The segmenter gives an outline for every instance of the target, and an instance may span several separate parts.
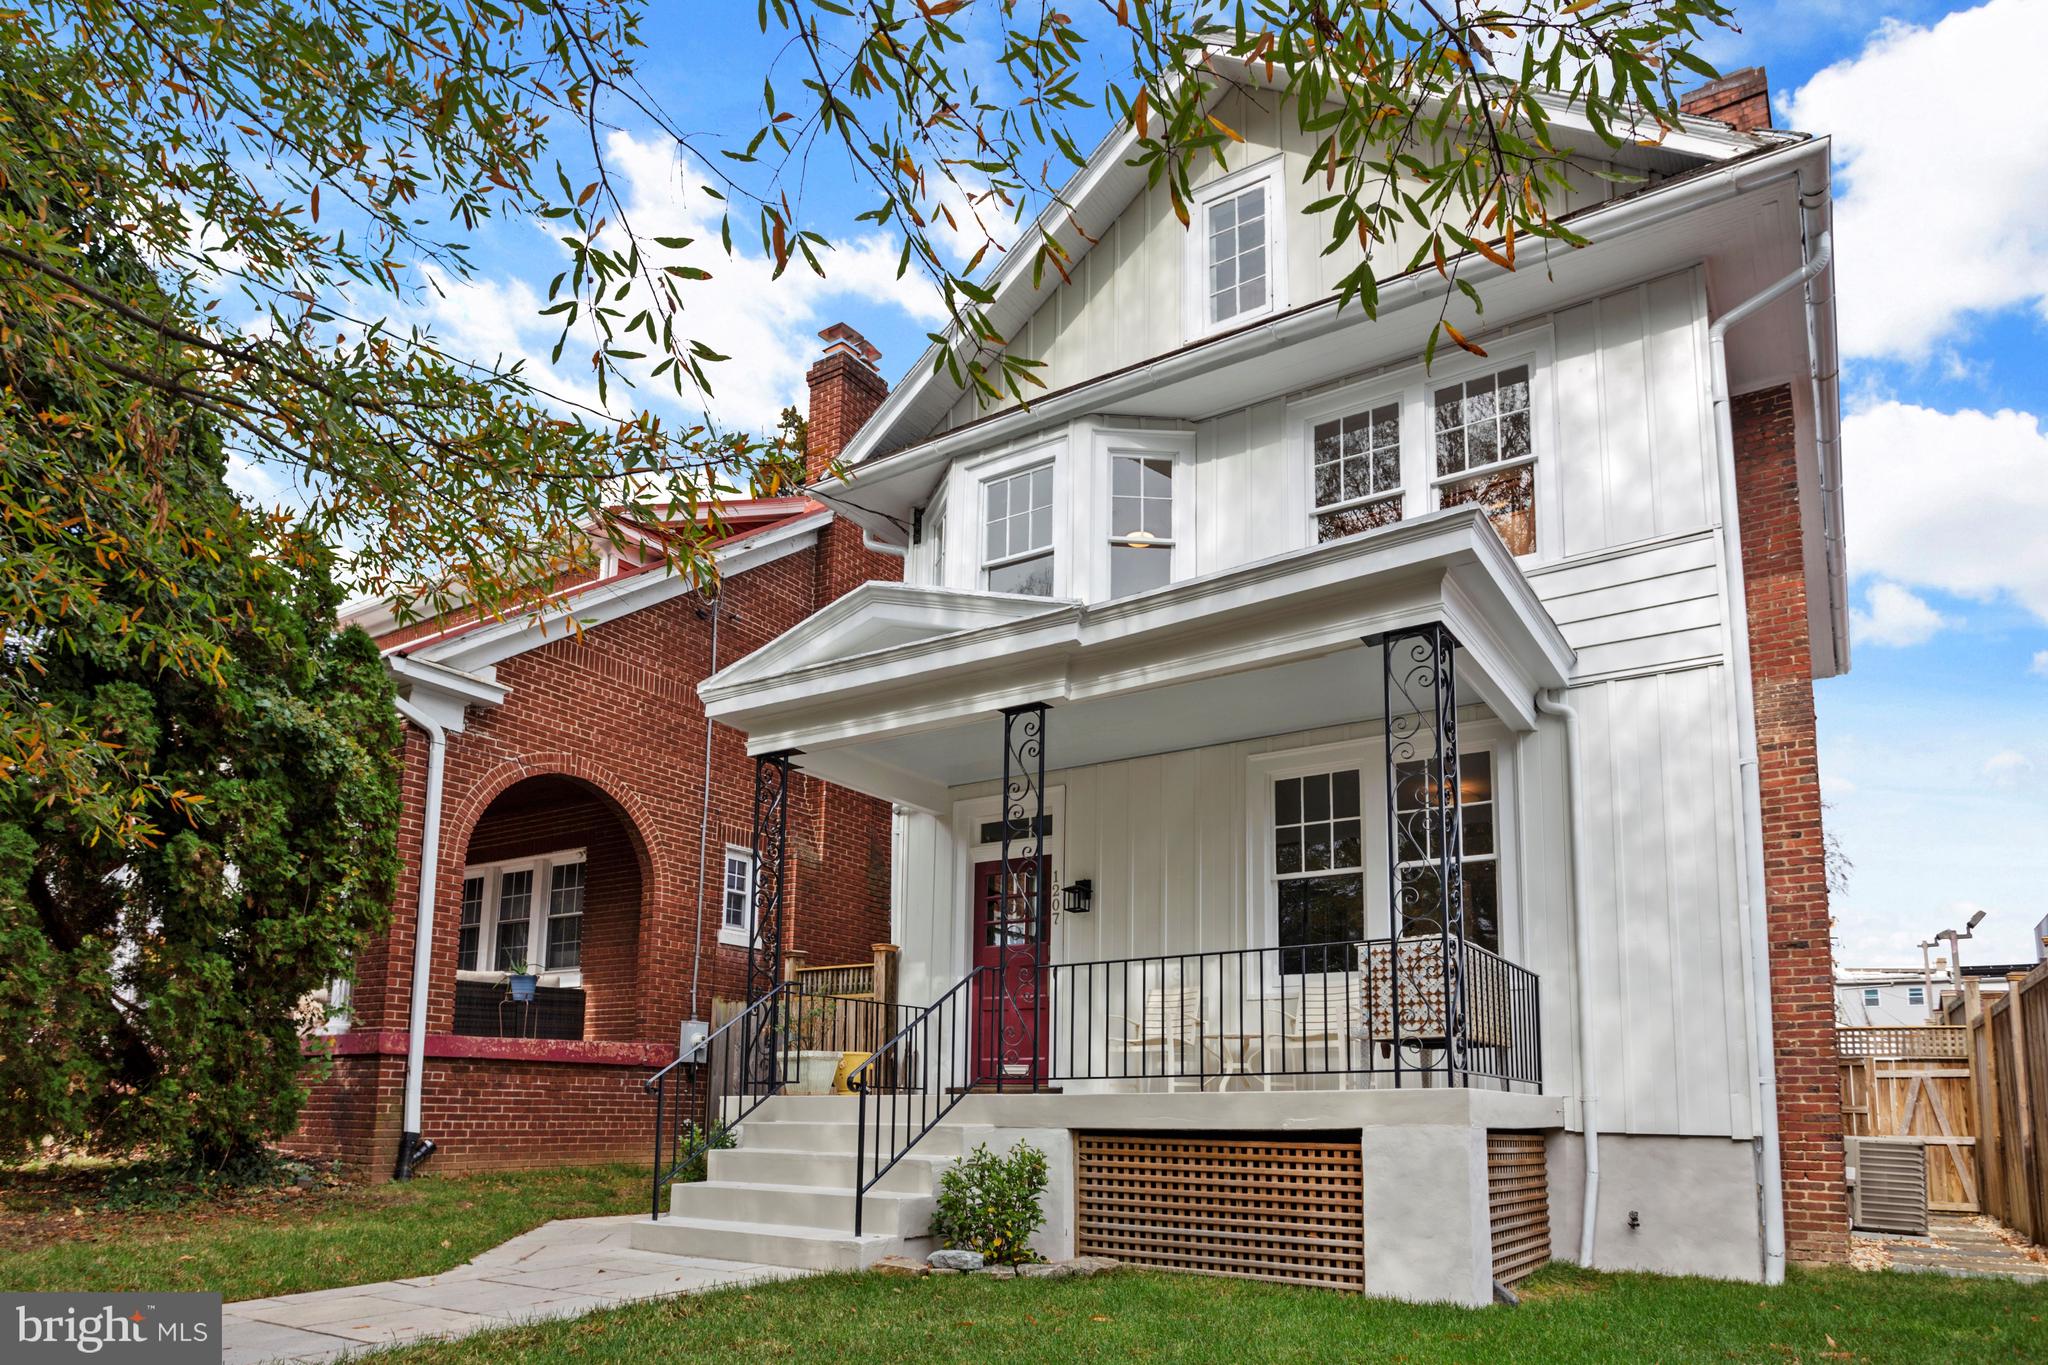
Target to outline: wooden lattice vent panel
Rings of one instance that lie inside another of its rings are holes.
[[[1087,1134],[1078,1143],[1078,1251],[1147,1266],[1357,1291],[1364,1289],[1363,1174],[1358,1138],[1316,1140],[1272,1139],[1243,1134],[1217,1138]]]
[[[1837,1030],[1838,1051],[1842,1057],[1874,1057],[1920,1059],[1967,1058],[1969,1053],[1968,1029],[1963,1026],[1929,1025],[1910,1026],[1843,1027]]]
[[[1514,1284],[1550,1259],[1551,1241],[1544,1134],[1535,1132],[1488,1131],[1488,1173],[1493,1277],[1504,1284]]]

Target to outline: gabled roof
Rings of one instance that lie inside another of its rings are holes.
[[[567,590],[539,608],[508,619],[468,621],[431,637],[406,641],[384,651],[388,660],[431,664],[438,668],[487,678],[495,664],[561,638],[570,630],[592,627],[673,599],[697,586],[694,580],[658,564],[634,566],[610,577]],[[814,542],[817,532],[834,518],[832,512],[812,502],[802,512],[720,541],[709,552],[721,576],[730,576],[795,552]]]
[[[1147,185],[1146,169],[1128,164],[1137,140],[1133,126],[1119,121],[1059,192],[1057,199],[1014,242],[986,282],[995,298],[983,311],[999,336],[1014,336],[1063,282],[1058,271],[1034,271],[1033,264],[1043,242],[1056,239],[1072,270]],[[930,433],[964,391],[940,363],[939,345],[929,346],[842,452],[843,463],[852,466],[919,441]],[[1739,134],[1718,120],[1682,117],[1678,128],[1643,153],[1671,171],[1734,158],[1784,139],[1784,133]],[[1219,77],[1212,98],[1219,98],[1231,84],[1277,88],[1255,65],[1212,54],[1209,71]],[[1553,128],[1565,137],[1597,138],[1592,122],[1565,100],[1545,97],[1541,100]],[[955,340],[958,330],[950,325],[945,335]]]

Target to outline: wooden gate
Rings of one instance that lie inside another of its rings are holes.
[[[1966,981],[1964,999],[1949,1006],[1949,1018],[1962,1017],[1971,1037],[1984,1139],[1980,1165],[1985,1211],[2036,1242],[2048,1244],[2048,1128],[2048,962],[2027,973],[2008,975],[2004,994],[1985,998],[1976,979]]]
[[[1358,1137],[1304,1141],[1248,1133],[1224,1137],[1183,1137],[1143,1134],[1082,1134],[1078,1141],[1077,1250],[1140,1265],[1359,1291],[1364,1287],[1362,1155]]]
[[[1931,1026],[1841,1028],[1837,1030],[1846,1135],[1913,1138],[1926,1143],[1927,1195],[1930,1211],[1980,1212],[1976,1151],[1978,1128],[1969,1034],[1965,1027]]]

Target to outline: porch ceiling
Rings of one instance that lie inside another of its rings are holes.
[[[1047,762],[1067,767],[1376,718],[1381,713],[1380,654],[1364,637],[1439,620],[1459,639],[1458,701],[1483,707],[1517,730],[1535,727],[1534,692],[1565,683],[1572,652],[1478,509],[1461,508],[1113,602],[1086,604],[868,584],[762,651],[706,680],[700,690],[710,716],[747,734],[753,753],[801,750],[800,767],[857,790],[930,809],[946,808],[949,788],[999,776],[1001,708],[1036,702],[1052,704]],[[890,644],[875,648],[879,619],[888,619]],[[919,605],[931,614],[926,634],[914,629]]]

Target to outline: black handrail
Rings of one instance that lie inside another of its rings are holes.
[[[978,966],[931,1005],[921,1010],[848,1076],[848,1088],[857,1095],[854,1235],[862,1232],[865,1195],[952,1110],[979,1080],[974,1051],[974,1012],[992,969]],[[869,1096],[877,1096],[870,1147]]]
[[[662,1188],[713,1148],[722,1145],[730,1130],[788,1084],[799,1052],[866,1053],[901,1027],[903,1018],[915,1012],[911,1007],[812,990],[795,983],[782,983],[711,1033],[693,1054],[680,1056],[642,1083],[655,1099],[654,1152],[651,1187],[651,1219],[660,1219]],[[685,1123],[688,1093],[694,1087],[698,1117]]]

